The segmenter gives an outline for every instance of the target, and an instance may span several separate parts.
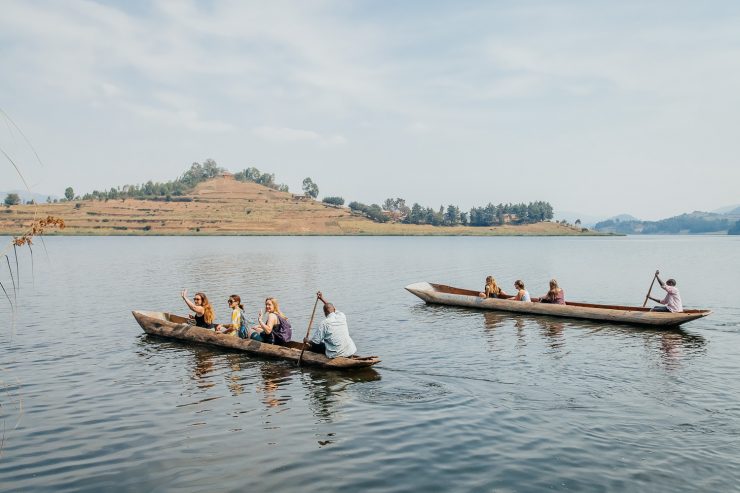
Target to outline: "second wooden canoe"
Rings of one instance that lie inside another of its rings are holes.
[[[711,310],[686,310],[682,312],[654,312],[647,308],[616,305],[608,305],[568,302],[564,305],[515,301],[509,299],[481,298],[478,291],[464,289],[438,284],[421,282],[407,285],[405,289],[428,303],[521,313],[538,314],[552,316],[624,323],[657,327],[675,327],[687,322],[709,315]]]

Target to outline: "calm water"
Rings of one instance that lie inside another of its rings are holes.
[[[736,287],[740,274],[740,237],[497,238],[150,238],[46,238],[48,255],[37,245],[32,268],[27,252],[21,258],[17,315],[14,324],[8,302],[0,302],[2,388],[0,414],[5,432],[0,468],[0,490],[258,491],[334,491],[347,488],[375,491],[730,491],[740,484],[740,299]],[[134,308],[186,312],[179,290],[205,290],[222,321],[227,318],[226,297],[239,293],[253,319],[267,294],[277,297],[299,336],[305,331],[317,288],[347,314],[353,336],[362,354],[379,354],[384,361],[372,371],[352,375],[296,368],[290,364],[145,336],[129,312]],[[545,293],[548,280],[555,275],[571,300],[641,304],[656,267],[677,280],[686,306],[712,308],[713,316],[667,332],[613,325],[428,306],[402,289],[408,283],[425,280],[476,288],[492,273],[507,287],[522,277],[534,295]],[[0,281],[8,286],[7,268],[0,268]]]

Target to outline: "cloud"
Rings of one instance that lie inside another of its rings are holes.
[[[411,134],[416,135],[422,135],[428,133],[430,129],[429,125],[424,122],[419,121],[415,121],[410,124],[406,127],[406,131]]]
[[[253,131],[255,135],[262,139],[275,142],[312,142],[324,147],[331,147],[346,144],[347,140],[342,135],[330,135],[326,136],[310,130],[297,129],[285,127],[280,127],[262,126],[254,129]]]
[[[730,1],[708,9],[687,2],[674,6],[667,2],[589,6],[576,1],[522,3],[483,2],[381,5],[324,0],[318,2],[154,1],[145,4],[88,1],[4,0],[0,17],[0,56],[8,69],[0,79],[0,93],[9,98],[13,113],[33,127],[49,126],[43,139],[74,143],[64,161],[78,163],[82,182],[97,159],[79,156],[82,147],[92,155],[116,154],[120,169],[126,153],[111,153],[119,127],[139,138],[140,146],[168,154],[207,153],[216,148],[230,160],[244,159],[244,144],[238,137],[251,132],[254,156],[262,160],[275,153],[278,142],[286,162],[300,162],[322,148],[341,149],[346,155],[326,165],[343,166],[351,155],[357,170],[373,166],[404,167],[411,176],[464,159],[472,173],[488,173],[491,159],[532,169],[542,183],[548,169],[597,170],[606,164],[629,177],[643,166],[705,169],[720,185],[738,177],[731,165],[740,149],[732,132],[737,127],[740,104],[740,40],[736,26],[740,8]],[[408,180],[409,196],[427,193],[413,180]],[[476,203],[480,201],[470,189],[459,196]],[[163,149],[162,142],[181,142],[177,149]],[[513,184],[511,194],[536,194],[536,188],[518,192]],[[357,193],[369,193],[371,186],[363,181]],[[49,146],[48,154],[59,154],[60,144]],[[679,191],[684,183],[671,183]]]
[[[145,105],[136,103],[126,102],[128,103],[121,103],[121,107],[154,123],[166,125],[172,127],[179,127],[196,132],[219,133],[231,132],[237,129],[234,126],[228,123],[217,120],[203,119],[196,110],[184,109],[175,109]]]

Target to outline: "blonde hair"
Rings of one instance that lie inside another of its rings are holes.
[[[551,279],[549,283],[550,287],[550,290],[548,291],[548,295],[552,297],[554,299],[558,294],[560,289],[558,283],[556,279]]]
[[[485,287],[488,291],[488,295],[490,296],[492,294],[496,296],[498,296],[501,291],[501,289],[497,284],[495,278],[492,277],[494,276],[487,276],[486,279],[486,283]]]
[[[205,294],[202,292],[198,292],[193,296],[200,296],[201,300],[201,305],[204,309],[204,313],[203,315],[205,323],[212,324],[215,318],[215,314],[213,308]]]
[[[271,301],[272,303],[274,308],[274,312],[278,314],[283,318],[287,318],[281,311],[279,307],[279,304],[277,299],[273,297],[267,297],[264,302]]]

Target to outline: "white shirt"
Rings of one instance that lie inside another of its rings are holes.
[[[667,293],[665,297],[661,302],[663,304],[672,312],[682,312],[683,310],[682,303],[678,289],[672,286],[667,285],[663,285],[662,287]]]
[[[329,314],[312,335],[310,341],[312,344],[319,344],[323,342],[326,346],[326,357],[333,358],[340,356],[347,357],[353,355],[356,351],[356,347],[349,334],[346,317],[342,312],[335,311]]]

